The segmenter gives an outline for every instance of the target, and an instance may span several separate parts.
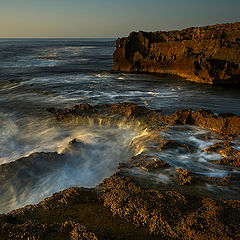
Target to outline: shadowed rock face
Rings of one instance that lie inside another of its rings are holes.
[[[116,40],[116,49],[113,58],[114,63],[112,69],[115,71],[138,72],[168,74],[173,74],[195,82],[213,84],[240,84],[240,22],[230,24],[221,24],[210,26],[184,29],[180,31],[159,32],[133,32],[127,37]]]

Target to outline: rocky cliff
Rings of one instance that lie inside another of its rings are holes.
[[[137,72],[149,73],[172,74],[180,76],[188,80],[201,83],[216,84],[240,84],[240,22],[229,24],[221,24],[210,26],[190,28],[179,31],[174,31],[164,32],[160,31],[156,32],[133,32],[127,37],[117,39],[116,44],[116,49],[113,58],[114,63],[112,69],[114,71]]]

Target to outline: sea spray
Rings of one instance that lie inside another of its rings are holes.
[[[74,123],[57,123],[41,122],[35,136],[34,134],[27,135],[26,133],[23,139],[27,142],[33,141],[39,153],[26,152],[24,158],[16,159],[12,159],[13,163],[0,166],[0,176],[2,184],[0,188],[2,199],[0,206],[0,211],[5,212],[29,204],[36,203],[55,192],[65,189],[72,186],[78,186],[93,187],[100,183],[103,179],[110,176],[117,171],[118,162],[125,162],[133,155],[135,146],[131,144],[133,138],[141,134],[141,128],[137,125],[122,122],[119,120],[113,119],[111,127],[111,120],[103,121],[98,119],[91,121],[89,118],[86,122],[79,119]],[[47,149],[51,149],[51,153],[43,153]],[[21,154],[15,149],[16,156]],[[33,132],[32,126],[29,126]],[[29,131],[22,131],[27,133]]]

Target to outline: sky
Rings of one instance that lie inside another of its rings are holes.
[[[119,1],[111,0],[0,0],[0,38],[113,38],[127,36],[130,32],[139,30],[146,31],[173,30],[196,26],[201,26],[240,21],[240,0],[117,0]]]

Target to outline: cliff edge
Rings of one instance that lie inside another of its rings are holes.
[[[195,82],[213,84],[236,84],[240,85],[240,22],[234,23],[220,24],[202,27],[190,28],[179,31],[173,31],[165,32],[161,31],[155,32],[133,32],[127,37],[117,39],[116,44],[116,49],[113,56],[113,63],[112,71],[118,71],[144,73],[174,74]]]

